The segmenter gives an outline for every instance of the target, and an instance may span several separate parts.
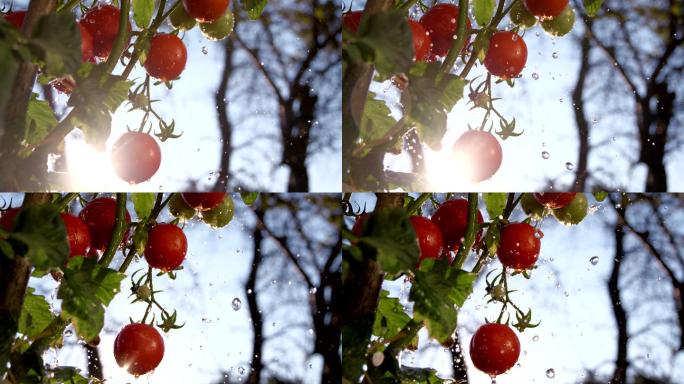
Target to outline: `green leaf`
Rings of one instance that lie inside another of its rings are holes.
[[[46,383],[51,384],[60,384],[64,383],[77,384],[86,384],[91,383],[91,380],[81,375],[80,371],[78,368],[67,366],[60,366],[55,369],[50,371],[52,374]]]
[[[48,204],[26,207],[20,211],[15,220],[15,230],[9,235],[9,240],[12,244],[16,254],[26,256],[37,269],[46,270],[61,267],[65,264],[69,254],[69,247],[65,228],[56,206]]]
[[[28,287],[24,300],[21,313],[19,319],[19,326],[18,331],[26,336],[30,339],[32,339],[39,335],[51,323],[54,317],[44,296],[34,294],[35,289],[32,287]]]
[[[359,239],[360,243],[373,247],[377,253],[377,261],[384,272],[391,274],[398,274],[414,268],[419,259],[419,251],[414,230],[404,208],[390,208],[373,212],[366,221],[364,236]]]
[[[132,3],[133,13],[133,17],[136,24],[139,28],[144,29],[148,26],[151,20],[154,11],[155,5],[155,0],[133,0]]]
[[[43,64],[42,69],[43,73],[50,76],[58,77],[75,72],[80,67],[82,58],[80,29],[73,16],[70,12],[63,12],[59,13],[50,13],[40,18],[34,30],[30,42],[30,46],[33,53]]]
[[[264,9],[267,4],[267,0],[242,0],[241,3],[243,7],[247,12],[249,17],[252,19],[256,19],[260,17]]]
[[[385,102],[375,98],[376,94],[369,91],[363,114],[360,126],[360,135],[363,142],[367,143],[384,136],[394,125],[396,121],[392,116],[389,108]],[[396,144],[401,144],[401,137],[397,135],[396,140]],[[372,149],[370,146],[362,155],[363,156]]]
[[[437,376],[438,372],[436,370],[429,368],[418,368],[403,366],[393,377],[394,382],[398,384],[432,384],[453,383],[452,379],[444,380]]]
[[[487,209],[488,214],[491,219],[497,218],[502,215],[506,206],[508,195],[507,193],[484,193],[484,199]]]
[[[74,326],[78,335],[86,340],[92,340],[99,334],[104,323],[105,308],[116,294],[120,291],[120,284],[125,275],[108,268],[103,268],[92,258],[75,257],[70,259],[68,267],[64,269],[64,275],[58,293],[58,298],[62,300],[62,318],[70,319]]]
[[[255,202],[259,195],[259,193],[257,192],[242,192],[240,193],[243,203],[247,205],[251,205]]]
[[[584,6],[589,17],[590,16],[591,17],[596,16],[598,12],[601,8],[604,2],[604,0],[584,0]]]
[[[136,214],[139,219],[147,218],[151,213],[155,203],[156,197],[156,193],[131,193],[131,200],[133,203]]]
[[[449,260],[436,260],[430,269],[428,263],[423,263],[420,270],[415,272],[415,278],[409,296],[409,300],[414,301],[414,319],[424,322],[430,336],[442,343],[448,340],[457,328],[457,307],[461,307],[472,290],[473,282],[478,275],[449,267]],[[422,267],[428,265],[427,269]]]
[[[385,339],[390,339],[396,336],[412,319],[405,313],[404,308],[398,298],[391,298],[388,291],[381,290],[373,328],[373,335]],[[417,338],[415,338],[416,345],[417,347]]]
[[[480,26],[484,26],[488,25],[493,16],[496,4],[496,0],[473,0],[473,14],[476,21]]]
[[[32,93],[31,98],[29,102],[26,116],[25,141],[30,144],[35,144],[40,142],[47,134],[51,130],[58,124],[57,120],[47,101],[37,99],[38,94]]]
[[[7,104],[12,97],[11,92],[19,65],[19,62],[16,57],[12,52],[10,43],[3,40],[4,38],[0,33],[0,122],[5,122],[5,113],[7,106]]]
[[[607,192],[603,191],[599,191],[593,193],[594,198],[599,202],[601,202],[605,200],[607,198],[608,194]]]

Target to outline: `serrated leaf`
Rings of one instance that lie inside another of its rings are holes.
[[[243,203],[247,205],[251,205],[255,202],[259,195],[259,193],[257,192],[242,192],[240,193]]]
[[[476,21],[478,25],[483,26],[488,25],[491,20],[493,16],[496,5],[496,0],[474,0],[472,4],[473,4],[473,14]]]
[[[497,218],[502,215],[506,206],[508,195],[507,193],[484,193],[484,199],[489,217],[492,219]]]
[[[30,144],[35,144],[40,142],[47,134],[51,130],[58,124],[57,120],[47,101],[37,99],[37,93],[32,93],[28,106],[26,117],[25,135],[24,140]]]
[[[241,3],[251,19],[256,19],[260,17],[264,9],[268,2],[267,0],[242,0]]]
[[[597,14],[601,8],[604,2],[604,0],[584,0],[584,6],[588,15],[588,16],[592,17],[597,15]]]
[[[155,5],[155,0],[132,0],[133,17],[136,24],[139,28],[144,29],[148,26],[151,20],[154,11]]]
[[[398,274],[409,270],[415,266],[419,258],[419,251],[414,230],[404,208],[390,208],[374,212],[368,216],[365,227],[364,236],[359,239],[360,243],[373,247],[377,254],[376,258],[382,270],[390,274]]]
[[[23,208],[16,217],[15,228],[9,237],[16,254],[26,256],[37,269],[46,270],[64,265],[69,255],[69,246],[65,228],[56,206],[49,204],[45,204]]]
[[[91,380],[81,375],[81,371],[77,367],[64,366],[60,366],[55,369],[50,371],[51,373],[48,378],[46,378],[48,384],[60,384],[64,383],[77,384],[87,384],[92,382]]]
[[[19,324],[18,331],[26,336],[30,339],[32,339],[39,335],[51,323],[54,318],[49,305],[44,296],[34,294],[35,290],[33,287],[28,287],[19,319]]]
[[[390,339],[395,337],[412,319],[405,313],[403,305],[398,298],[391,298],[388,291],[381,290],[373,327],[373,335],[385,339]]]
[[[445,380],[439,377],[436,370],[429,368],[417,368],[405,366],[402,366],[393,377],[394,382],[398,384],[432,384],[453,383],[452,379]]]
[[[114,113],[121,104],[128,99],[128,92],[131,86],[133,86],[135,82],[127,80],[118,80],[114,81],[107,93],[107,97],[105,98],[104,103],[106,105],[110,112]]]
[[[148,217],[153,210],[156,198],[156,193],[131,193],[131,201],[133,202],[135,211],[138,218],[142,219]]]
[[[42,70],[45,75],[58,77],[75,72],[79,67],[82,59],[80,29],[72,14],[68,12],[62,12],[60,13],[50,13],[40,18],[34,30],[29,44],[34,55],[43,63]]]

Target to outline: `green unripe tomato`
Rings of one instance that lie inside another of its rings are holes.
[[[188,205],[183,199],[179,193],[174,193],[171,197],[168,204],[169,212],[175,217],[181,220],[186,221],[190,220],[196,215],[196,210]]]
[[[209,40],[215,41],[224,39],[232,33],[234,26],[234,19],[233,15],[231,11],[227,11],[224,15],[212,22],[206,23],[200,23],[199,27],[203,35]]]
[[[175,8],[169,16],[169,22],[173,28],[181,30],[189,30],[195,27],[197,21],[193,18],[188,15],[184,8],[181,4]]]
[[[545,216],[546,212],[545,207],[537,202],[532,193],[524,193],[521,199],[520,203],[523,210],[532,220],[541,220]]]
[[[511,20],[515,25],[526,28],[530,28],[534,26],[537,22],[536,17],[528,11],[526,7],[523,5],[523,1],[518,1],[511,9],[509,16]]]
[[[541,25],[544,30],[549,34],[553,36],[563,36],[569,33],[573,28],[575,21],[575,11],[569,4],[558,16],[541,21]]]
[[[577,193],[572,202],[566,207],[553,210],[553,213],[557,220],[559,222],[565,225],[574,225],[580,223],[586,216],[588,212],[588,201],[584,193]]]
[[[234,204],[233,200],[230,195],[227,194],[222,202],[217,206],[209,210],[202,212],[202,220],[208,225],[215,228],[220,228],[225,226],[229,224],[233,217],[234,213]]]

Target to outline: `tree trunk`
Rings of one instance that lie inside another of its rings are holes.
[[[589,144],[589,134],[590,126],[584,112],[584,91],[586,78],[590,70],[590,65],[589,56],[591,48],[591,40],[587,31],[581,39],[581,51],[580,56],[581,60],[576,83],[572,95],[573,105],[575,105],[574,112],[578,134],[579,146],[579,151],[574,184],[571,189],[583,192],[586,188],[586,181],[588,174],[588,157],[590,149]],[[585,23],[587,29],[590,29],[592,21],[588,18]]]
[[[283,163],[289,167],[290,171],[288,183],[288,192],[304,192],[309,191],[309,180],[306,165],[310,136],[311,126],[315,119],[317,96],[311,92],[311,88],[307,85],[301,85],[297,84],[292,87],[292,95],[285,105],[281,108],[285,109],[281,114],[284,135],[283,140]]]
[[[620,211],[617,220],[614,231],[615,245],[615,251],[612,270],[607,285],[617,328],[617,353],[615,363],[615,368],[610,383],[613,384],[624,384],[626,381],[626,376],[629,363],[627,354],[629,338],[627,324],[627,314],[621,302],[619,280],[621,268],[621,264],[624,258],[624,234],[622,218],[625,214],[625,204],[623,204],[616,210]],[[624,200],[623,203],[628,203]]]
[[[253,258],[252,267],[245,285],[245,289],[251,321],[253,334],[251,371],[246,382],[249,384],[260,384],[263,368],[262,354],[263,344],[263,318],[258,306],[256,289],[258,272],[262,261],[261,245],[263,239],[263,235],[260,229],[256,225],[252,233],[253,243]],[[264,215],[263,205],[255,210],[258,220],[263,221]],[[261,199],[267,199],[263,195]]]
[[[219,191],[226,191],[230,173],[230,159],[232,148],[232,126],[229,115],[227,101],[227,92],[233,67],[233,39],[226,39],[224,53],[225,57],[224,62],[224,66],[220,83],[215,98],[217,109],[217,116],[222,139],[221,154],[221,159],[218,177],[212,190]]]
[[[341,357],[339,353],[341,332],[340,325],[340,303],[342,294],[341,289],[341,275],[339,271],[331,271],[330,267],[337,264],[334,260],[339,258],[341,247],[341,237],[338,232],[338,242],[331,252],[330,258],[323,270],[319,286],[314,296],[314,305],[311,306],[314,325],[316,331],[315,352],[323,355],[324,363],[321,384],[335,384],[340,382],[342,375]]]
[[[645,163],[648,168],[646,187],[646,192],[663,192],[667,191],[667,175],[664,160],[666,152],[666,147],[668,132],[668,128],[673,116],[675,98],[676,94],[668,91],[668,84],[660,82],[655,84],[648,91],[647,96],[643,98],[640,107],[642,113],[640,131],[641,129],[641,160]],[[655,111],[650,110],[650,102],[655,98],[656,106]]]

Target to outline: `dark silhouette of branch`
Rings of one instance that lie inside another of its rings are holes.
[[[227,102],[227,92],[233,68],[233,39],[226,39],[224,47],[224,65],[219,87],[215,96],[215,100],[217,108],[217,116],[222,139],[221,154],[221,160],[218,177],[213,188],[214,191],[226,190],[229,178],[231,173],[230,164],[231,153],[233,149],[232,146],[232,139],[233,127],[230,120]]]
[[[588,73],[590,70],[590,64],[589,57],[591,50],[590,40],[588,34],[584,33],[580,40],[581,51],[580,52],[580,65],[578,71],[578,75],[572,95],[573,105],[575,105],[574,112],[578,134],[579,144],[579,151],[573,190],[584,191],[586,188],[586,184],[588,173],[588,166],[590,126],[585,114],[584,103],[584,92]],[[584,22],[590,29],[592,21],[588,19]]]
[[[625,256],[624,241],[625,234],[622,220],[618,219],[615,225],[614,232],[615,239],[613,264],[610,277],[607,283],[609,294],[613,312],[616,322],[618,336],[617,341],[617,352],[613,374],[610,383],[613,384],[625,384],[627,371],[629,365],[628,354],[628,344],[629,338],[627,324],[627,315],[622,303],[620,296],[620,277],[622,262]],[[624,217],[625,205],[621,205],[615,209],[620,217]]]
[[[96,378],[94,379],[104,380],[102,363],[101,362],[98,347],[88,344],[84,344],[84,348],[86,352],[87,364],[88,373],[90,378]]]
[[[263,237],[261,229],[255,227],[252,232],[253,256],[252,265],[245,285],[245,289],[251,321],[253,335],[251,371],[247,379],[247,383],[252,384],[260,384],[263,369],[262,352],[264,339],[263,330],[263,317],[258,305],[256,288],[259,269],[263,260],[262,249],[261,249]],[[262,220],[265,214],[262,203],[255,211],[258,220]]]
[[[456,384],[468,384],[469,381],[467,373],[467,368],[459,335],[455,331],[453,338],[453,344],[448,348],[452,356],[452,366],[453,374],[452,378],[455,380]]]

